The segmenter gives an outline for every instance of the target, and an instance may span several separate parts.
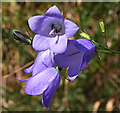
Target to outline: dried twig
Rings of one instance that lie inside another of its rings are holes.
[[[22,70],[32,64],[34,61],[32,61],[30,62],[18,69],[6,75],[4,75],[4,78],[7,78],[15,73],[16,73]]]
[[[118,89],[119,87],[117,83],[111,78],[109,78],[109,80],[113,85],[115,87]]]

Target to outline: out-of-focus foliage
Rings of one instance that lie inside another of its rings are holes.
[[[3,96],[2,100],[3,104],[3,111],[9,110],[16,111],[39,111],[43,110],[45,111],[48,109],[42,108],[42,95],[36,96],[31,96],[24,93],[25,82],[20,82],[16,80],[16,77],[20,79],[30,78],[31,74],[26,74],[21,67],[24,68],[23,66],[32,61],[36,58],[37,52],[34,51],[30,45],[23,45],[17,42],[13,39],[12,32],[13,29],[18,29],[29,35],[28,32],[30,33],[31,37],[34,37],[34,33],[29,29],[27,21],[31,16],[38,15],[43,15],[47,9],[53,5],[56,5],[63,13],[64,17],[69,19],[76,23],[80,28],[80,29],[72,39],[76,39],[81,38],[79,34],[80,34],[81,30],[86,32],[96,41],[106,46],[106,43],[109,49],[118,50],[118,40],[118,16],[120,15],[120,11],[118,11],[118,3],[89,3],[85,2],[81,3],[77,3],[73,2],[69,3],[65,2],[66,3],[43,3],[25,2],[27,3],[19,2],[20,3],[14,2],[7,3],[3,2],[2,5],[2,53],[3,51],[2,58],[2,80]],[[119,81],[118,76],[118,55],[112,54],[100,53],[96,54],[92,60],[85,68],[75,80],[74,82],[69,82],[62,77],[63,79],[60,84],[54,96],[50,105],[50,111],[66,111],[70,110],[71,111],[114,111],[120,109],[119,106],[120,103],[118,95],[119,86],[118,81]],[[106,29],[106,33],[107,37],[105,38],[101,30],[99,25],[100,19],[103,19]],[[64,69],[62,75],[65,75]],[[101,58],[100,60],[98,54]]]

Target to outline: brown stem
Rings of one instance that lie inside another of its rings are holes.
[[[65,89],[64,87],[65,95],[65,102],[67,110],[68,111],[70,111],[68,99],[68,80],[65,80]]]
[[[15,73],[16,73],[22,70],[32,64],[34,61],[32,61],[30,62],[18,69],[8,74],[3,76],[5,78],[7,78]]]

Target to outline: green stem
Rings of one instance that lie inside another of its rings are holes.
[[[99,46],[106,50],[110,50],[109,49],[98,43],[93,40],[90,40],[97,46]]]
[[[120,51],[116,51],[110,50],[111,51],[107,50],[96,50],[97,52],[110,53],[116,54],[120,54]]]
[[[116,54],[120,54],[120,51],[117,51],[111,50],[98,43],[93,40],[90,40],[97,46],[99,46],[105,50],[96,50],[97,52],[110,53]]]
[[[0,105],[0,107],[8,111],[9,111],[9,109],[2,105]]]

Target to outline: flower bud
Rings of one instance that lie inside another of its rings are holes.
[[[83,32],[79,34],[81,35],[81,36],[86,39],[91,40],[90,36],[86,33]]]
[[[21,31],[17,29],[14,29],[12,35],[13,33],[14,38],[22,43],[24,43],[28,45],[30,45],[32,41],[30,37]]]
[[[102,32],[104,33],[105,31],[104,22],[102,21],[100,21],[99,24]]]

